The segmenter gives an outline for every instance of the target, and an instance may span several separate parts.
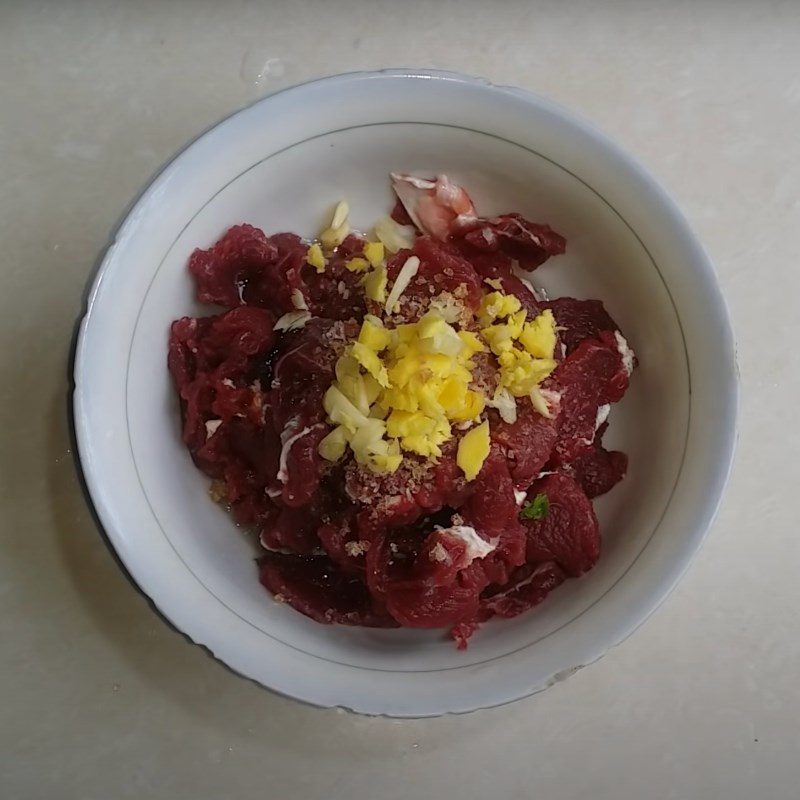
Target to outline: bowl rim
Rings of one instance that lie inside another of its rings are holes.
[[[505,704],[545,688],[557,680],[596,660],[635,631],[662,603],[678,583],[711,527],[718,511],[732,466],[736,441],[736,423],[739,401],[739,384],[735,344],[727,306],[711,262],[675,202],[641,165],[592,123],[549,99],[530,91],[511,86],[496,85],[485,79],[449,71],[393,68],[375,71],[357,71],[319,78],[280,90],[260,99],[211,126],[183,147],[155,176],[127,211],[91,282],[76,342],[73,369],[73,418],[78,466],[88,492],[88,498],[109,541],[136,584],[152,601],[164,617],[193,641],[207,647],[234,670],[282,694],[325,707],[337,705],[364,713],[416,717],[465,711]],[[161,605],[158,593],[144,572],[133,564],[114,512],[102,475],[91,458],[91,427],[84,380],[94,305],[118,248],[124,246],[128,234],[135,228],[138,216],[169,179],[183,157],[210,132],[223,128],[251,109],[286,95],[301,95],[312,87],[330,89],[356,81],[387,80],[426,80],[450,82],[512,95],[523,102],[548,111],[597,142],[603,150],[626,167],[631,175],[653,196],[661,210],[669,216],[692,252],[692,266],[713,297],[717,324],[718,352],[725,354],[724,373],[725,383],[720,392],[723,433],[716,444],[719,460],[711,489],[694,515],[695,527],[685,541],[679,555],[663,570],[649,595],[649,603],[617,624],[601,645],[588,649],[578,666],[555,672],[549,679],[493,702],[476,701],[455,709],[417,710],[410,714],[351,703],[328,702],[272,684],[237,664],[227,654],[214,652],[213,637],[204,633],[202,624],[192,625],[177,621],[167,604]]]

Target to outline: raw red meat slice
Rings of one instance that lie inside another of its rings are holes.
[[[386,597],[387,608],[391,614],[402,626],[418,628],[440,628],[453,625],[460,621],[474,616],[478,607],[478,595],[473,588],[463,588],[456,583],[445,586],[429,586],[418,581],[411,581],[393,583]]]
[[[308,246],[299,236],[291,233],[279,233],[270,237],[270,241],[277,249],[277,256],[274,262],[267,265],[264,270],[251,276],[243,287],[242,296],[245,303],[271,309],[277,316],[295,310],[297,293],[305,297],[307,293],[307,287],[303,275],[315,271],[306,261]]]
[[[557,324],[561,328],[560,337],[566,348],[566,354],[571,353],[584,340],[588,338],[597,338],[602,330],[611,332],[620,329],[607,312],[602,302],[598,300],[580,300],[573,298],[563,297],[541,303],[543,307],[551,309]]]
[[[630,352],[630,357],[633,363],[627,364],[620,349],[621,343],[628,344],[618,331],[601,331],[598,335],[598,339],[609,349],[615,351],[619,359],[616,370],[608,376],[606,381],[602,387],[600,398],[602,403],[614,403],[621,400],[628,388],[631,372],[635,365],[635,356]]]
[[[461,436],[457,435],[441,446],[442,454],[425,480],[420,483],[412,494],[415,500],[425,512],[429,514],[434,513],[446,506],[457,508],[461,506],[474,489],[465,480],[462,472],[456,462],[456,450]]]
[[[518,518],[518,508],[514,492],[514,486],[507,462],[503,456],[500,447],[494,445],[473,485],[473,492],[463,507],[463,516],[466,524],[472,526],[483,538],[496,543],[495,550],[485,558],[473,563],[468,570],[476,582],[479,592],[489,583],[504,583],[513,569],[523,563],[525,558],[525,531]]]
[[[238,525],[250,527],[259,530],[270,523],[278,511],[272,499],[264,493],[260,486],[250,488],[246,487],[247,476],[239,481],[239,499],[228,504],[234,520]],[[233,479],[229,479],[226,483],[226,487],[230,486]]]
[[[413,627],[442,627],[472,617],[477,609],[479,593],[489,581],[479,564],[485,564],[498,549],[499,535],[489,542],[485,533],[451,525],[436,527],[435,517],[428,517],[416,524],[391,533],[378,535],[370,547],[366,560],[368,585],[374,596],[384,603],[390,614],[403,625]],[[472,539],[485,541],[484,550],[476,550]],[[454,518],[454,525],[461,525],[463,521]]]
[[[517,401],[517,420],[513,423],[504,422],[495,411],[490,412],[490,420],[492,440],[503,448],[515,486],[519,489],[526,489],[543,468],[549,459],[558,436],[560,414],[555,414],[550,420],[537,412],[527,398],[522,398]]]
[[[547,225],[531,222],[515,212],[488,219],[477,219],[470,224],[463,226],[457,235],[461,237],[475,249],[488,252],[499,251],[518,261],[523,269],[530,271],[542,264],[551,256],[563,254],[566,248],[566,240]]]
[[[598,410],[601,405],[615,402],[621,398],[628,386],[628,375],[611,333],[602,332],[601,337],[609,336],[612,342],[595,339],[586,339],[559,365],[553,375],[553,381],[561,387],[560,414],[561,423],[553,454],[553,463],[557,465],[571,462],[594,441],[598,418]]]
[[[306,286],[302,273],[314,270],[306,262],[307,244],[295,234],[281,233],[268,237],[260,230],[250,225],[233,226],[213,247],[206,250],[195,250],[189,260],[189,269],[196,282],[198,299],[202,302],[213,303],[231,308],[241,305],[249,305],[267,308],[278,316],[295,308],[292,297],[296,290],[305,296]]]
[[[299,428],[323,421],[325,415],[322,405],[322,398],[333,378],[338,343],[344,344],[347,332],[344,325],[331,320],[313,319],[300,330],[292,331],[284,336],[277,349],[271,391],[270,405],[273,410],[273,425],[280,434],[292,419],[297,419]]]
[[[396,627],[396,622],[385,614],[375,610],[369,593],[363,583],[356,578],[342,574],[327,557],[304,558],[296,556],[268,553],[259,562],[261,583],[280,600],[288,603],[295,609],[319,622],[374,627]]]
[[[508,580],[503,586],[489,586],[481,596],[476,614],[473,618],[458,623],[449,631],[459,650],[467,649],[468,640],[483,623],[495,616],[511,618],[531,609],[542,602],[551,591],[559,586],[567,577],[561,569],[553,561],[536,565],[524,565],[513,571]]]
[[[605,422],[598,430],[594,441],[591,447],[584,450],[571,462],[561,469],[578,481],[589,498],[594,498],[610,491],[627,473],[628,458],[625,453],[618,451],[607,451],[600,442],[607,426]]]
[[[330,558],[344,573],[356,575],[365,581],[366,553],[372,542],[359,540],[357,528],[356,530],[353,509],[341,514],[334,520],[320,526],[317,533],[320,542]]]
[[[302,555],[312,555],[319,547],[319,541],[317,537],[317,529],[319,525],[319,520],[313,509],[284,507],[280,509],[268,523],[262,529],[260,535],[260,542],[264,548],[271,551],[286,552]]]
[[[313,498],[317,490],[326,465],[319,455],[318,451],[319,443],[330,430],[325,424],[317,423],[298,432],[299,438],[292,443],[285,457],[286,462],[285,477],[281,498],[286,505],[295,508],[306,506]]]
[[[459,650],[466,649],[468,640],[483,623],[495,616],[507,619],[517,616],[539,604],[557,587],[568,578],[557,564],[549,561],[542,564],[524,564],[513,571],[508,580],[503,586],[488,586],[479,599],[477,614],[471,619],[460,622],[450,630],[450,635]]]
[[[265,493],[264,487],[276,473],[280,448],[277,438],[269,427],[257,426],[243,419],[234,419],[227,423],[221,423],[216,430],[200,448],[192,454],[196,465],[211,477],[224,483],[224,498],[230,506],[234,517],[239,524],[267,525],[274,517],[276,510],[272,499]]]
[[[359,235],[350,233],[336,249],[336,257],[341,260],[348,259],[362,255],[366,240]]]
[[[456,581],[458,574],[472,565],[475,560],[482,560],[486,557],[471,551],[468,541],[458,534],[459,528],[447,527],[440,527],[429,534],[423,541],[415,565],[415,577],[427,586],[439,587],[451,586]],[[490,549],[494,545],[476,532],[475,536],[485,542]],[[471,582],[462,580],[461,585],[466,588]]]
[[[526,561],[530,564],[554,562],[568,575],[575,577],[590,569],[596,563],[600,553],[600,539],[599,526],[591,503],[576,480],[562,474],[552,474],[535,483],[528,492],[528,498],[532,499],[539,494],[544,494],[549,500],[549,511],[543,519],[521,521],[527,531]]]
[[[517,569],[511,576],[506,585],[489,590],[482,596],[480,607],[485,616],[496,615],[505,618],[511,618],[541,603],[550,592],[565,580],[566,576],[560,567],[553,562],[546,562],[534,565],[527,564]]]
[[[480,301],[481,287],[481,279],[470,262],[450,243],[439,241],[429,236],[420,236],[414,242],[413,253],[419,257],[421,263],[419,274],[427,275],[435,290],[436,284],[453,293],[462,284],[465,288],[472,308],[476,308]]]
[[[486,499],[486,507],[465,505],[465,519],[458,522],[475,527],[480,537],[493,543],[494,549],[486,557],[474,559],[468,556],[464,543],[447,530],[430,532],[434,521],[429,517],[409,528],[422,510],[413,500],[403,499],[398,504],[408,516],[401,523],[404,527],[387,534],[379,532],[385,519],[375,528],[375,516],[369,515],[367,524],[359,520],[361,537],[372,537],[366,561],[368,585],[374,597],[385,603],[389,611],[401,624],[416,627],[440,627],[470,617],[477,607],[478,595],[492,577],[506,575],[510,564],[521,563],[525,546],[524,529],[517,523],[512,483],[504,463],[498,459],[495,468],[481,471],[486,486],[491,486],[493,494],[490,498],[479,483],[474,490]]]
[[[447,530],[428,532],[410,553],[393,540],[397,552],[389,559],[384,584],[386,608],[400,624],[408,627],[431,628],[448,626],[473,616],[477,610],[480,587],[473,582],[459,580],[474,561],[465,542]],[[397,563],[398,556],[406,555],[405,561]]]
[[[250,225],[244,224],[231,227],[214,246],[206,250],[196,249],[189,259],[189,270],[195,279],[197,287],[197,298],[201,302],[221,305],[232,309],[241,304],[243,287],[252,279],[258,280],[263,272],[278,259],[278,248],[261,230]]]
[[[534,292],[513,272],[513,260],[508,256],[498,251],[488,252],[477,250],[462,239],[454,242],[474,268],[481,278],[500,282],[501,288],[504,293],[516,296],[527,313],[529,318],[533,318],[540,313],[542,307]]]
[[[196,354],[197,342],[203,336],[210,326],[212,319],[211,317],[197,319],[188,317],[183,317],[173,322],[170,330],[168,352],[168,368],[179,393],[193,381],[197,375],[198,370]]]
[[[306,271],[308,277],[303,288],[303,292],[311,313],[316,316],[340,320],[355,319],[361,321],[366,311],[366,305],[363,291],[360,286],[363,274],[346,269],[345,263],[352,258],[361,254],[363,250],[363,240],[350,234],[329,259],[325,271],[318,275],[309,264]]]
[[[185,317],[174,322],[171,329],[169,359],[168,364],[176,382],[182,385],[199,373],[213,373],[227,377],[237,377],[250,371],[253,364],[252,358],[269,350],[274,342],[273,326],[274,318],[269,312],[259,308],[240,307],[216,316],[194,319]]]
[[[237,308],[217,316],[197,319],[183,318],[173,322],[169,343],[168,365],[180,397],[184,424],[183,437],[195,457],[210,436],[206,423],[240,417],[257,424],[261,421],[260,392],[250,382],[256,363],[269,349],[274,341],[272,315],[263,309]]]
[[[337,348],[344,342],[349,330],[344,323],[330,320],[313,319],[301,329],[286,334],[278,347],[269,399],[272,426],[280,438],[285,468],[277,474],[278,482],[270,484],[272,489],[282,489],[282,500],[286,505],[297,507],[309,502],[317,489],[326,464],[318,454],[318,444],[328,431],[322,399],[333,378],[333,371],[337,356]],[[357,331],[357,324],[349,333]]]
[[[213,417],[221,419],[224,424],[232,419],[244,419],[259,427],[264,425],[267,399],[260,382],[257,378],[248,384],[248,376],[235,377],[213,378],[214,396],[210,406]]]

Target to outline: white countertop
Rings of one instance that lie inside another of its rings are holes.
[[[589,798],[596,800],[796,798],[800,742],[800,574],[798,401],[800,384],[800,3],[649,2],[559,3],[397,2],[176,2],[0,2],[0,329],[2,333],[0,427],[0,638],[0,793],[5,798],[363,798]],[[425,721],[393,721],[318,710],[278,697],[234,675],[163,622],[129,582],[93,524],[73,467],[66,409],[68,347],[87,279],[121,213],[163,163],[199,132],[264,93],[323,74],[404,65],[460,70],[536,90],[589,117],[644,163],[676,198],[714,259],[736,328],[743,391],[738,458],[723,507],[709,539],[679,587],[652,619],[605,658],[538,696],[498,709]]]

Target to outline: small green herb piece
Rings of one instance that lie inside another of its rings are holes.
[[[523,507],[519,515],[521,519],[541,520],[547,516],[549,512],[549,500],[546,494],[537,494],[534,499]]]

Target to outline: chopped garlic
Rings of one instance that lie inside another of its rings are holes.
[[[381,320],[373,315],[367,314],[364,319],[357,341],[377,353],[385,349],[389,344],[391,340],[390,332],[386,330]]]
[[[299,289],[296,288],[292,290],[291,297],[291,301],[294,307],[299,310],[306,311],[310,310],[303,294]]]
[[[386,301],[385,310],[387,314],[395,313],[398,309],[398,302],[400,297],[418,271],[420,264],[419,258],[415,256],[411,256],[406,261],[398,274]]]
[[[370,265],[367,259],[359,257],[355,257],[345,261],[345,266],[350,272],[359,273],[366,272]]]
[[[538,385],[531,387],[530,397],[533,408],[542,416],[549,419],[553,417]]]
[[[350,209],[349,210],[349,205],[344,199],[337,204],[329,227],[335,229],[341,227],[348,218]]]
[[[321,440],[318,446],[319,455],[326,460],[333,462],[338,461],[344,454],[348,439],[348,432],[342,425],[336,427]]]
[[[330,226],[323,230],[319,237],[323,247],[329,251],[339,246],[350,233],[350,226],[348,222],[349,210],[349,206],[346,201],[342,200],[337,205],[332,216]]]
[[[511,424],[515,423],[517,419],[517,412],[516,401],[512,394],[505,388],[500,387],[496,390],[492,399],[486,401],[486,405],[496,409],[504,422]]]
[[[303,310],[297,310],[299,311],[289,312],[281,316],[274,325],[274,331],[288,331],[303,328],[308,321],[312,316],[309,311]]]
[[[531,402],[535,410],[548,420],[554,417],[554,411],[557,415],[560,406],[561,394],[553,390],[543,389],[537,385],[532,387],[530,394]]]
[[[342,424],[351,434],[355,434],[358,428],[366,424],[368,419],[344,394],[341,390],[334,385],[330,385],[323,399],[323,405],[330,421],[335,424]]]
[[[360,342],[356,342],[351,347],[351,356],[383,387],[389,387],[389,380],[386,368],[382,363],[376,352]]]
[[[386,266],[381,264],[366,275],[364,282],[364,288],[366,296],[375,302],[383,304],[386,299],[386,288],[388,280]]]
[[[457,464],[464,474],[467,481],[472,481],[477,477],[490,451],[491,440],[488,421],[485,421],[478,426],[469,431],[460,441],[457,452]]]
[[[325,271],[326,263],[320,244],[314,243],[309,248],[306,255],[306,262],[315,268],[317,273],[322,273]]]
[[[533,357],[544,359],[553,359],[556,341],[556,324],[551,310],[547,309],[532,320],[524,324],[523,329],[518,338],[520,343]]]
[[[464,302],[457,300],[450,292],[442,292],[432,298],[429,304],[429,309],[437,312],[449,323],[454,323],[459,322],[465,309]]]
[[[416,233],[415,227],[409,226],[401,226],[389,216],[383,216],[376,224],[374,228],[375,234],[379,240],[390,253],[395,253],[402,249],[412,249]]]
[[[385,257],[385,250],[383,242],[367,242],[364,247],[363,253],[365,258],[371,266],[376,267],[384,261]]]

